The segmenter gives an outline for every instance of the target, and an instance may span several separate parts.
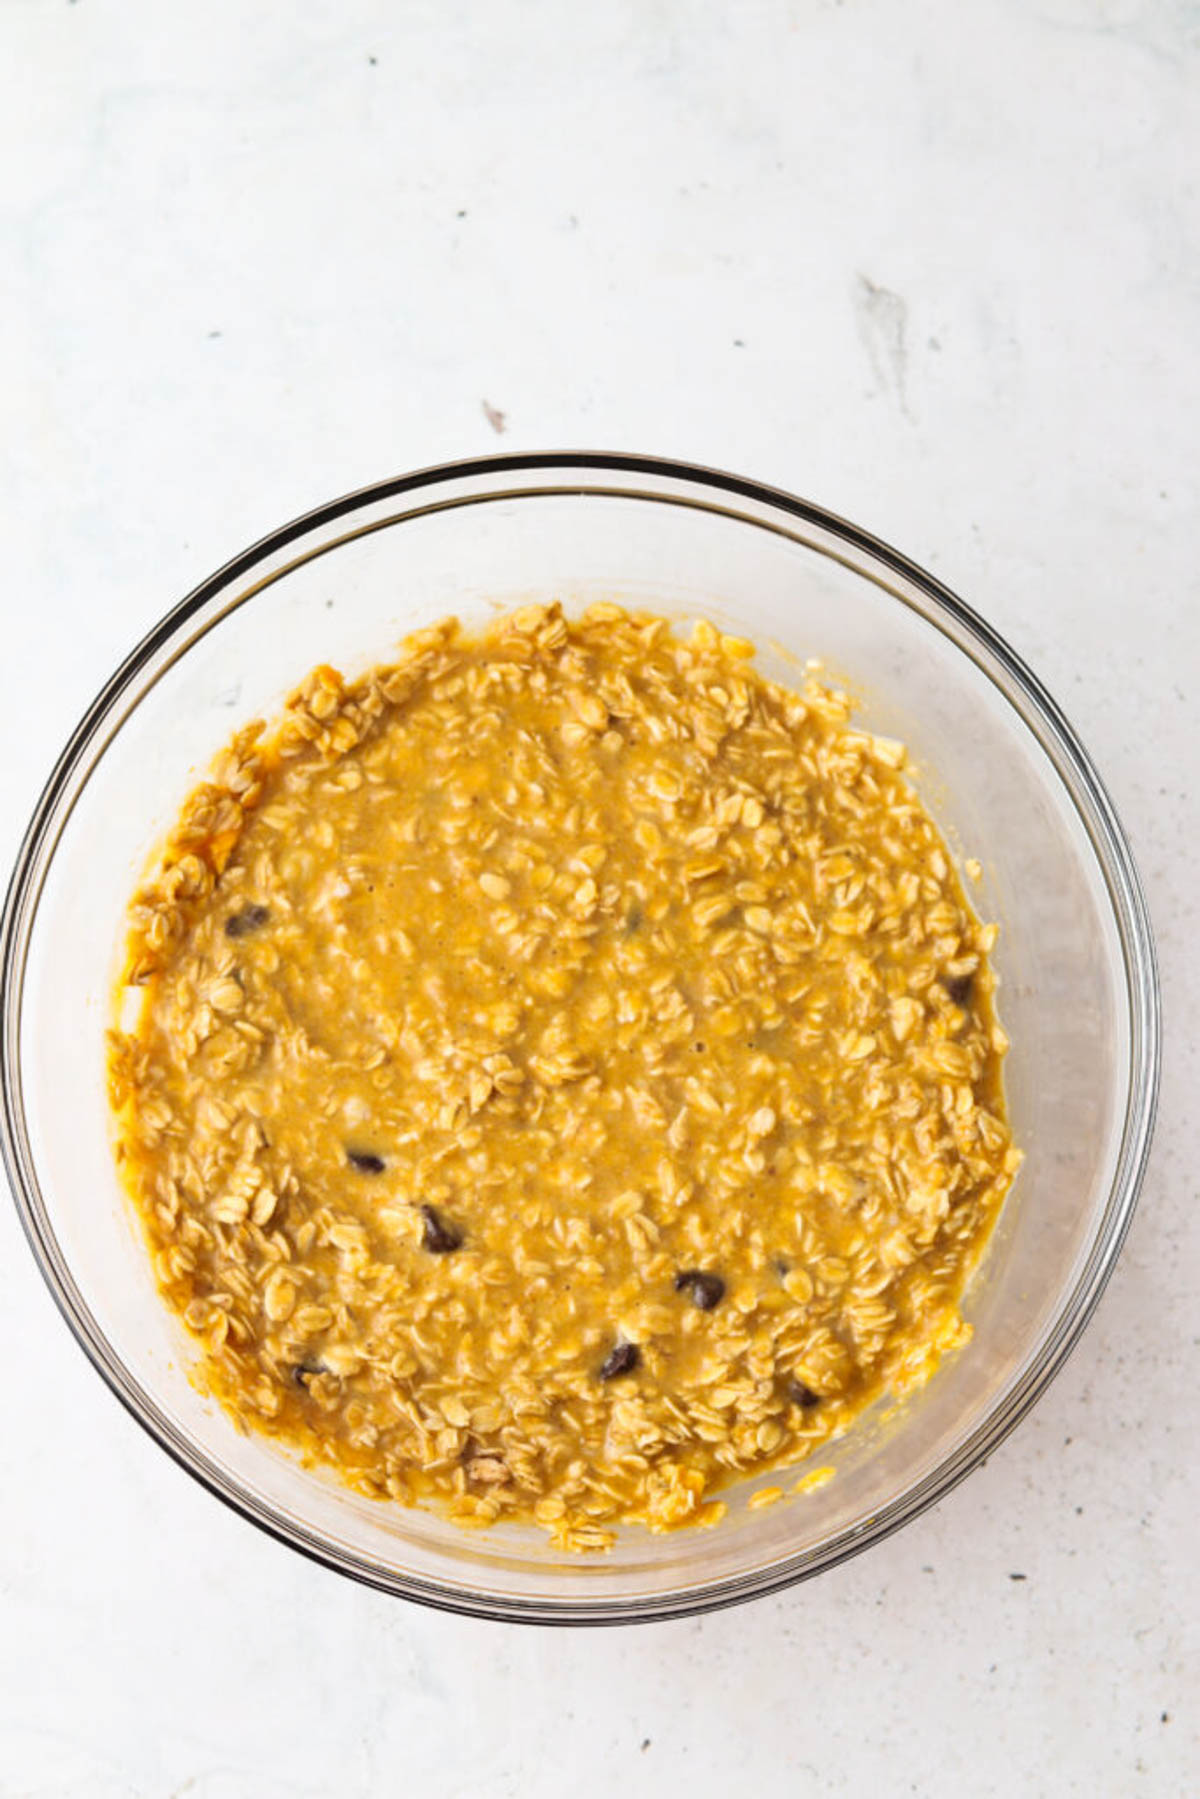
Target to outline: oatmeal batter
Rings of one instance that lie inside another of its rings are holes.
[[[571,623],[557,606],[520,610],[474,638],[449,622],[407,640],[397,661],[349,684],[328,666],[313,671],[274,726],[245,729],[186,809],[133,907],[126,980],[142,991],[137,1025],[112,1032],[111,1083],[122,1171],[144,1222],[162,1292],[204,1347],[204,1380],[233,1413],[382,1500],[438,1503],[463,1524],[537,1520],[562,1548],[604,1548],[617,1524],[715,1523],[732,1479],[805,1459],[881,1393],[915,1384],[966,1334],[957,1303],[1016,1168],[999,1085],[1005,1039],[991,1011],[993,930],[970,915],[941,839],[904,774],[902,747],[852,729],[847,698],[814,682],[793,694],[754,673],[750,647],[700,623],[683,643],[664,621],[599,604]]]

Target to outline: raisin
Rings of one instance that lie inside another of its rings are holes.
[[[726,1289],[724,1280],[715,1274],[698,1270],[687,1270],[676,1274],[674,1284],[676,1291],[686,1291],[693,1305],[703,1311],[710,1311],[716,1307],[724,1296]]]
[[[805,1409],[810,1409],[820,1403],[820,1396],[799,1379],[793,1378],[789,1386],[789,1396],[794,1403]]]
[[[420,1209],[424,1224],[423,1247],[432,1254],[446,1254],[459,1249],[463,1242],[463,1235],[457,1228],[445,1220],[431,1205],[423,1204]]]
[[[942,984],[948,996],[954,1005],[961,1007],[965,1006],[971,997],[974,981],[974,972],[962,975],[942,977]]]
[[[382,1174],[385,1170],[385,1160],[376,1153],[347,1148],[346,1152],[347,1160],[353,1168],[362,1173],[375,1174]]]
[[[640,1351],[637,1345],[627,1342],[619,1342],[611,1351],[597,1372],[601,1381],[607,1381],[632,1372],[640,1363]]]
[[[269,908],[260,904],[250,904],[227,918],[224,926],[225,934],[231,938],[239,938],[259,929],[268,922],[270,915]]]

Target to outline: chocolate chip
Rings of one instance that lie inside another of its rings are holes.
[[[424,1223],[423,1247],[432,1254],[446,1254],[459,1249],[463,1242],[463,1235],[457,1228],[442,1218],[435,1208],[424,1203],[420,1208]]]
[[[676,1291],[686,1291],[693,1305],[703,1311],[710,1311],[716,1307],[724,1296],[726,1289],[725,1281],[715,1274],[698,1270],[687,1270],[676,1274],[674,1284]]]
[[[309,1378],[329,1372],[320,1361],[305,1360],[294,1367],[292,1377],[297,1385],[306,1390],[306,1383]]]
[[[627,1342],[619,1342],[611,1351],[598,1371],[600,1381],[607,1381],[632,1372],[640,1363],[640,1351],[637,1345]]]
[[[789,1396],[794,1403],[805,1409],[810,1409],[820,1403],[820,1396],[799,1379],[793,1378],[789,1386]]]
[[[383,1158],[374,1153],[347,1148],[346,1152],[347,1160],[352,1167],[361,1173],[374,1174],[384,1173],[386,1164]]]
[[[259,929],[268,922],[270,915],[269,908],[260,904],[251,904],[226,919],[224,929],[227,936],[234,939],[239,938]]]
[[[964,1007],[970,999],[974,982],[974,972],[962,975],[942,977],[942,984],[948,996],[954,1005]]]

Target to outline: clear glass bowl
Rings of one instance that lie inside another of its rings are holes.
[[[819,1572],[895,1529],[945,1492],[999,1443],[1060,1367],[1105,1286],[1129,1223],[1151,1136],[1161,1033],[1150,923],[1127,843],[1095,770],[1056,705],[996,633],[935,580],[874,538],[804,502],[729,475],[634,456],[566,454],[502,456],[415,473],[322,506],[241,554],[178,605],[119,667],[74,733],[48,783],[20,851],[1,928],[3,1150],[24,1229],[70,1330],[114,1392],[161,1445],[214,1493],[272,1534],[338,1570],[417,1601],[498,1618],[571,1622],[631,1621],[692,1612],[755,1596]],[[276,710],[290,686],[320,660],[355,672],[384,657],[399,635],[448,611],[478,623],[499,606],[556,596],[572,606],[603,595],[679,616],[701,613],[758,643],[763,670],[787,682],[810,655],[850,682],[866,723],[911,745],[923,790],[957,853],[983,860],[980,913],[999,920],[1000,1012],[1013,1040],[1006,1077],[1012,1124],[1027,1158],[966,1304],[975,1339],[903,1406],[880,1406],[832,1450],[837,1477],[821,1489],[767,1509],[748,1509],[754,1480],[732,1490],[729,1515],[716,1530],[659,1536],[629,1528],[607,1557],[563,1557],[536,1532],[510,1527],[469,1535],[430,1514],[362,1500],[258,1438],[244,1436],[188,1380],[192,1348],[155,1293],[146,1254],[114,1173],[103,1081],[103,1039],[125,905],[151,851],[189,787],[239,723]]]

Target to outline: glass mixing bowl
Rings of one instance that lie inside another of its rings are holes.
[[[249,548],[177,605],[120,666],[75,731],[49,781],[21,847],[1,927],[3,1152],[25,1230],[44,1277],[82,1349],[135,1418],[197,1479],[256,1524],[333,1568],[416,1601],[509,1620],[619,1622],[678,1615],[752,1597],[821,1571],[897,1528],[944,1493],[999,1443],[1059,1369],[1101,1295],[1129,1223],[1148,1149],[1158,1076],[1160,1028],[1151,928],[1128,845],[1095,770],[1054,702],[1003,641],[946,588],[879,541],[807,503],[729,475],[640,457],[566,454],[502,456],[409,474],[321,507]],[[103,1077],[105,1029],[127,898],[184,795],[238,723],[275,712],[292,685],[321,660],[355,673],[387,655],[396,638],[446,612],[480,623],[497,607],[559,596],[570,608],[602,595],[683,617],[700,613],[759,644],[761,668],[787,682],[810,655],[851,685],[866,725],[909,744],[923,791],[956,852],[983,860],[977,908],[999,922],[1000,1011],[1012,1040],[1006,1080],[1013,1128],[1026,1160],[965,1305],[975,1338],[903,1405],[879,1406],[831,1450],[832,1482],[767,1510],[747,1507],[758,1481],[732,1489],[729,1514],[716,1530],[658,1536],[628,1528],[608,1556],[566,1557],[529,1529],[467,1534],[432,1514],[363,1500],[232,1424],[188,1379],[193,1347],[155,1293],[147,1255],[114,1173]]]

